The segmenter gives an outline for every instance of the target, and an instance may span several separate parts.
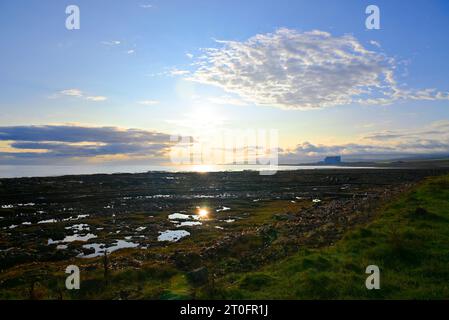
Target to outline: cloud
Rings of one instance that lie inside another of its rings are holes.
[[[190,72],[189,70],[185,70],[179,69],[175,67],[172,67],[162,72],[147,74],[147,76],[151,77],[164,76],[175,77],[180,76],[184,76],[190,74]]]
[[[361,140],[371,141],[375,141],[402,142],[407,141],[411,143],[415,141],[428,140],[437,139],[441,141],[449,141],[449,121],[445,120],[440,120],[422,128],[423,129],[417,130],[391,130],[371,133],[363,136]]]
[[[140,7],[144,9],[149,9],[153,8],[153,5],[151,4],[141,4]]]
[[[63,96],[79,98],[84,99],[88,101],[99,102],[107,100],[107,97],[103,96],[95,96],[87,95],[82,91],[79,89],[67,89],[60,91],[50,97],[53,98],[59,98]]]
[[[103,101],[107,100],[107,98],[103,96],[88,96],[84,98],[87,99],[85,100],[97,102],[99,101]]]
[[[156,100],[144,100],[137,102],[142,105],[150,106],[159,104],[160,102]]]
[[[380,132],[374,132],[361,137],[358,141],[350,143],[330,145],[316,144],[305,142],[298,144],[293,150],[283,150],[280,157],[285,161],[295,161],[319,160],[329,155],[341,155],[348,159],[354,158],[361,159],[379,159],[398,158],[408,156],[433,155],[449,155],[449,121],[439,121],[418,130],[392,130]]]
[[[79,97],[82,97],[83,95],[82,91],[78,89],[68,89],[58,92],[62,95],[67,96]]]
[[[173,76],[177,76],[186,75],[190,73],[190,71],[186,70],[180,70],[176,68],[173,68],[167,72],[167,74]]]
[[[322,31],[299,32],[295,30],[283,28],[272,33],[256,35],[245,41],[216,41],[222,47],[204,49],[204,54],[196,59],[196,69],[188,79],[194,81],[219,87],[229,93],[235,94],[246,100],[258,105],[274,106],[286,109],[311,109],[344,105],[353,103],[368,104],[388,104],[400,99],[430,100],[449,99],[449,94],[430,89],[416,90],[399,88],[394,77],[396,65],[395,60],[381,53],[365,49],[355,37],[348,35],[337,37]]]
[[[110,41],[102,41],[101,44],[108,46],[117,46],[121,44],[121,41],[117,40],[114,40]]]
[[[133,49],[131,49],[127,51],[127,54],[134,54],[135,52],[135,50]]]
[[[57,159],[90,158],[105,156],[111,156],[142,157],[146,159],[165,159],[173,143],[170,139],[170,135],[160,132],[135,129],[122,129],[114,127],[90,127],[63,125],[46,125],[44,126],[20,126],[0,127],[0,141],[3,141],[2,146],[5,142],[8,146],[0,149],[0,162],[16,163],[16,160],[22,160],[27,159],[34,162],[44,159]]]
[[[374,46],[380,48],[381,48],[381,44],[378,42],[374,40],[371,40],[369,43]]]

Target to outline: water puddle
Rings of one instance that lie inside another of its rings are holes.
[[[168,216],[168,219],[173,220],[190,220],[191,218],[191,216],[189,215],[178,213],[173,213]]]
[[[20,207],[22,207],[35,206],[35,203],[29,202],[31,203],[27,203],[23,204],[22,203],[16,204]]]
[[[97,257],[102,256],[104,255],[105,251],[109,254],[118,250],[122,249],[131,248],[135,248],[139,246],[139,244],[137,243],[130,242],[123,240],[116,240],[116,242],[114,245],[107,247],[103,244],[96,243],[83,245],[83,248],[88,249],[94,249],[95,251],[94,253],[88,254],[87,255],[83,254],[80,254],[76,257],[85,258],[93,258]]]
[[[90,229],[89,225],[85,224],[75,224],[77,225],[68,226],[70,227],[65,227],[66,230],[73,230],[74,232],[89,231]]]
[[[76,234],[68,236],[67,236],[62,240],[57,240],[55,241],[51,239],[48,239],[48,245],[54,244],[67,243],[76,242],[74,241],[86,242],[91,239],[96,238],[97,238],[97,236],[93,234],[90,233],[83,236]]]
[[[71,217],[61,220],[64,221],[75,221],[89,217],[89,214],[81,214],[83,215],[78,215],[75,217],[69,216]]]
[[[191,226],[195,226],[202,225],[202,222],[196,221],[184,221],[176,225],[176,227]]]
[[[166,230],[168,231],[160,232],[160,234],[158,237],[158,241],[163,241],[176,242],[180,240],[180,239],[190,235],[190,234],[188,231],[184,230]]]
[[[47,224],[59,222],[55,219],[49,219],[47,220],[42,220],[37,223],[39,224]]]

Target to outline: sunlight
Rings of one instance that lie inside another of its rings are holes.
[[[199,208],[198,213],[199,217],[202,219],[204,219],[208,217],[209,213],[209,211],[205,208]]]

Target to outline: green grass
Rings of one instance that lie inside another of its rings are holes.
[[[313,250],[304,248],[291,257],[264,267],[256,272],[241,274],[231,274],[216,281],[213,298],[259,299],[449,299],[449,176],[428,179],[410,192],[393,202],[380,209],[374,221],[368,225],[360,227],[350,232],[333,247]],[[367,276],[364,271],[368,265],[378,265],[381,272],[381,290],[366,290],[365,283]],[[204,290],[202,298],[210,298],[211,290]]]

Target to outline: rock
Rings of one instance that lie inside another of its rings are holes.
[[[261,228],[260,228],[259,232],[260,234],[264,239],[264,241],[270,243],[277,239],[278,235],[277,230],[272,226],[265,226]]]
[[[415,211],[415,215],[418,216],[423,217],[428,215],[428,211],[425,209],[421,207],[417,207]]]
[[[93,248],[88,248],[82,247],[81,250],[83,255],[87,255],[95,253],[95,249]]]
[[[192,253],[176,252],[173,256],[172,254],[171,260],[175,263],[176,267],[182,270],[190,270],[198,268],[201,266],[201,260],[202,260],[200,255],[196,253]]]
[[[200,286],[206,284],[208,281],[209,273],[207,268],[205,267],[201,267],[199,268],[187,273],[187,278],[189,282],[195,286]]]

